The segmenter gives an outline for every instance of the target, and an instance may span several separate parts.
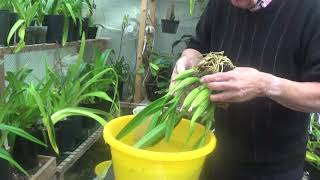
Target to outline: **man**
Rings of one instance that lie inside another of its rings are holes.
[[[215,116],[215,134],[217,138],[217,146],[212,158],[210,158],[206,167],[205,173],[209,180],[301,180],[303,170],[306,147],[309,112],[320,112],[320,70],[320,0],[210,0],[207,8],[199,21],[197,28],[196,38],[191,41],[188,48],[183,53],[176,66],[172,77],[186,69],[190,68],[198,63],[203,54],[213,51],[224,51],[238,68],[232,71],[204,76],[202,80],[211,89],[222,93],[211,95],[210,99],[214,102],[226,102],[231,104],[229,108],[225,110],[220,108],[216,109]]]

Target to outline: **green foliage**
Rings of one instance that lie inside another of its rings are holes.
[[[12,40],[14,34],[17,32],[20,40],[15,50],[16,53],[22,50],[25,46],[25,38],[26,30],[31,23],[36,17],[39,4],[38,2],[37,2],[33,4],[31,0],[14,0],[16,1],[12,1],[12,3],[18,15],[19,19],[10,30],[7,40],[7,43],[10,44],[11,38]]]
[[[7,10],[11,12],[13,12],[13,8],[14,10],[12,3],[13,0],[0,0],[0,10]]]
[[[144,75],[145,78],[142,85],[146,86],[147,82],[149,84],[153,84],[157,87],[158,91],[156,93],[162,94],[162,93],[166,92],[169,86],[170,82],[171,71],[172,63],[172,57],[164,55],[160,55],[159,53],[153,52],[148,60],[143,63],[143,65],[141,65],[137,71],[138,74]]]
[[[13,127],[15,126],[10,126],[0,123],[0,131],[2,132],[1,139],[6,138],[3,134],[4,131],[7,132],[9,132],[4,134],[8,135],[8,133],[11,133],[17,135],[25,139],[43,146],[47,146],[44,143],[39,140],[23,130],[19,128]],[[13,165],[22,172],[28,176],[30,175],[13,159],[9,152],[8,152],[3,148],[3,144],[0,144],[0,158],[5,160],[12,164]]]
[[[306,160],[317,167],[319,170],[320,168],[320,128],[319,119],[319,115],[315,113],[312,113],[310,117],[310,136],[307,146],[307,153]]]

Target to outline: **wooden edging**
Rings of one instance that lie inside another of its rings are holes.
[[[32,175],[30,179],[31,180],[48,180],[52,178],[55,174],[56,170],[56,158],[54,157],[38,155],[39,162],[44,164],[42,166],[36,173],[37,174]]]
[[[92,147],[92,145],[98,141],[98,139],[102,137],[103,127],[101,127],[97,130],[85,141],[74,151],[63,161],[59,164],[57,168],[56,175],[58,180],[64,180],[64,176],[65,172],[67,172],[86,152],[86,151]]]

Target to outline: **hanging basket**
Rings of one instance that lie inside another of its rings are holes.
[[[180,22],[175,20],[162,19],[161,22],[162,20],[162,31],[163,33],[176,34]]]

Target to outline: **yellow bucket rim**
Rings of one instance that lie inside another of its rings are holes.
[[[103,136],[105,140],[105,142],[109,144],[111,148],[133,156],[145,159],[157,161],[180,161],[191,160],[200,158],[204,157],[209,154],[213,151],[216,145],[216,139],[212,132],[209,138],[209,142],[203,147],[195,150],[183,152],[157,152],[139,149],[128,145],[116,139],[108,130],[112,125],[114,123],[117,121],[121,121],[121,120],[134,117],[134,115],[127,115],[129,116],[124,116],[114,119],[107,123],[107,124],[104,128]],[[183,121],[187,121],[189,120],[183,119],[181,120]],[[203,125],[197,124],[195,125],[197,126],[201,126]]]

